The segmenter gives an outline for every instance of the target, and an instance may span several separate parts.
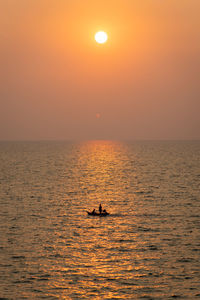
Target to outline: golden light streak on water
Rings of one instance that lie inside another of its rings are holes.
[[[79,162],[80,170],[83,170],[81,184],[81,188],[86,191],[89,200],[91,204],[98,208],[99,203],[107,204],[110,199],[113,198],[113,192],[115,189],[115,194],[123,192],[123,188],[120,190],[120,179],[122,175],[124,156],[126,156],[126,149],[124,145],[118,142],[110,141],[88,141],[90,142],[83,143],[80,148],[79,158]]]

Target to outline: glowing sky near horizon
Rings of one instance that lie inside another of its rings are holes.
[[[0,140],[9,139],[158,139],[200,139],[200,120],[199,116],[200,106],[200,1],[196,0],[185,1],[181,0],[171,1],[146,0],[113,0],[107,1],[83,0],[43,0],[15,1],[0,0]],[[110,42],[100,45],[93,39],[97,31],[107,32]]]

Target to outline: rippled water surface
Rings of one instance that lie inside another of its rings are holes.
[[[124,143],[108,141],[93,141],[73,144],[65,142],[0,142],[0,193],[1,209],[0,216],[1,240],[0,251],[1,255],[0,264],[1,268],[0,297],[10,299],[170,299],[178,298],[193,299],[200,298],[200,195],[199,191],[200,181],[200,142],[150,142]],[[100,203],[112,214],[106,217],[93,217],[87,215],[86,210],[97,208]]]

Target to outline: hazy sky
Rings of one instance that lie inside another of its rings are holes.
[[[0,140],[27,139],[139,139],[200,139],[200,0],[57,0],[0,0]],[[94,35],[97,30],[105,30],[109,37],[107,44],[100,45],[95,42]]]

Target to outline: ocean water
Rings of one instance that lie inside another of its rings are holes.
[[[200,299],[200,142],[142,142],[126,143],[110,141],[90,141],[78,143],[56,142],[0,142],[0,202],[1,206],[0,217],[1,240],[0,249],[0,297],[7,299],[175,299]],[[98,209],[99,203],[111,213],[106,217],[93,217],[87,215],[86,210]]]

